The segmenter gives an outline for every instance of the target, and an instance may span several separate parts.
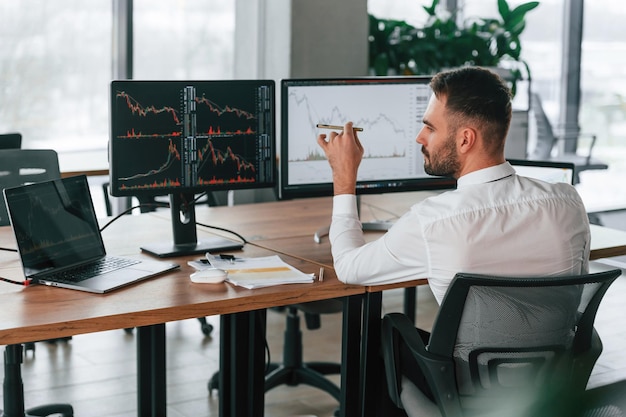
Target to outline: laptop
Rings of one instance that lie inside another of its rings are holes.
[[[518,175],[541,180],[550,183],[564,182],[574,185],[574,174],[575,166],[573,163],[563,162],[524,160],[508,159]]]
[[[82,175],[62,179],[40,182],[4,189],[4,196],[26,279],[35,283],[96,293],[105,293],[178,268],[177,264],[157,261],[108,256],[105,251],[86,176]]]

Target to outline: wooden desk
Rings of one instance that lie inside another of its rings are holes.
[[[229,207],[229,217],[217,214],[218,209],[208,209],[208,214],[205,218],[203,209],[200,216],[207,222],[217,221],[221,227],[238,227],[237,231],[244,234],[249,231],[255,240],[253,244],[269,249],[323,265],[327,270],[333,266],[330,244],[326,238],[320,245],[313,241],[313,234],[319,226],[330,222],[332,203],[330,198],[320,199],[286,201],[279,203],[266,203],[247,206]],[[384,371],[378,355],[381,334],[380,323],[383,291],[396,288],[405,288],[405,313],[414,318],[416,286],[428,284],[426,278],[412,281],[389,285],[367,286],[363,307],[363,326],[361,334],[361,350],[362,358],[361,381],[363,393],[361,397],[361,415],[373,415],[376,409],[377,395],[384,387],[378,386]],[[626,255],[626,232],[592,225],[591,230],[592,235],[590,256],[592,260],[613,256]],[[404,207],[410,206],[414,201],[402,195],[399,201],[388,195],[384,201],[374,198],[366,203],[392,216],[402,215]],[[383,232],[368,232],[365,239],[374,239],[380,236]],[[243,227],[235,219],[239,218],[255,219]],[[258,234],[252,235],[254,228],[253,222],[259,223]],[[385,209],[391,206],[391,213]],[[311,221],[305,221],[310,216]]]
[[[241,368],[232,368],[230,345],[251,335],[258,336],[254,325],[264,319],[263,310],[270,307],[341,297],[345,298],[342,361],[346,374],[342,376],[342,404],[351,408],[343,411],[345,415],[357,416],[372,410],[368,405],[376,396],[359,396],[359,384],[352,379],[358,371],[361,358],[364,362],[363,385],[374,377],[368,361],[377,353],[380,336],[380,306],[382,291],[393,288],[426,284],[426,279],[391,285],[367,287],[344,285],[335,278],[328,240],[314,244],[313,235],[317,228],[330,222],[332,203],[331,198],[321,198],[224,207],[197,207],[196,214],[198,222],[229,228],[245,236],[252,243],[236,254],[240,256],[261,256],[277,252],[289,263],[306,272],[318,272],[320,264],[327,268],[324,281],[311,284],[291,285],[248,290],[224,284],[216,288],[190,283],[188,276],[191,271],[186,262],[194,256],[176,259],[181,266],[181,270],[104,295],[40,286],[25,288],[0,282],[0,302],[4,313],[0,323],[0,344],[12,344],[121,328],[139,327],[141,358],[138,364],[140,409],[152,415],[164,414],[165,394],[162,387],[150,390],[140,384],[149,384],[151,379],[160,380],[165,353],[157,349],[146,357],[143,346],[154,347],[163,344],[165,322],[218,314],[224,316],[220,365],[224,375],[237,375],[233,380],[226,380],[220,391],[220,415],[258,416],[264,400],[258,389],[250,393],[248,388],[263,386],[263,373],[256,368],[263,361],[253,343],[237,343],[238,349],[249,348],[241,358],[244,371],[249,365],[251,371],[240,374]],[[104,242],[111,253],[143,257],[138,248],[143,243],[156,240],[172,240],[168,210],[138,216],[125,216],[103,231]],[[592,257],[626,255],[626,232],[592,227]],[[21,279],[21,268],[16,253],[0,252],[0,273],[9,278]],[[15,247],[11,229],[3,226],[0,230],[0,247]],[[361,337],[360,304],[366,292],[363,333]],[[198,226],[198,236],[214,234],[229,235]],[[363,359],[353,346],[363,343]],[[368,239],[378,237],[379,231],[366,234]],[[238,399],[237,393],[247,396],[245,400]],[[364,404],[363,408],[357,405],[360,397]]]
[[[326,273],[324,281],[310,284],[278,286],[249,290],[225,284],[214,286],[194,284],[188,279],[192,269],[186,264],[188,260],[198,258],[194,256],[174,259],[182,266],[179,270],[103,295],[43,286],[22,287],[0,282],[0,302],[4,313],[0,323],[0,344],[13,345],[27,342],[130,327],[138,327],[138,406],[139,415],[165,415],[164,326],[166,322],[213,315],[222,315],[222,345],[220,362],[225,379],[220,391],[220,414],[224,416],[257,416],[262,414],[263,392],[256,389],[254,398],[249,397],[250,387],[263,387],[263,340],[256,323],[264,319],[264,309],[283,305],[341,297],[346,300],[344,310],[345,343],[342,349],[342,361],[346,361],[348,369],[342,379],[359,373],[358,353],[361,295],[364,291],[363,287],[345,285],[337,280],[331,269]],[[171,239],[171,230],[166,222],[153,216],[125,216],[102,232],[106,247],[115,254],[145,257],[138,251],[141,243],[158,239]],[[17,254],[8,252],[0,252],[0,271],[5,277],[17,280],[23,279]],[[343,405],[358,404],[358,384],[342,382]],[[285,261],[307,273],[319,272],[319,265],[300,259],[282,255]],[[275,252],[253,245],[246,245],[238,256],[264,256]],[[12,230],[3,226],[0,230],[0,247],[15,247]],[[237,361],[230,360],[232,352],[231,346],[237,346]],[[343,410],[348,415],[357,415],[349,410]]]
[[[94,150],[72,151],[62,152],[58,153],[60,171],[62,177],[66,177],[84,174],[88,176],[109,176],[109,170],[108,155],[106,149],[96,149]]]

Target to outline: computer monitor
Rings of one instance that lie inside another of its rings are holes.
[[[196,194],[214,191],[275,187],[277,180],[275,126],[275,82],[270,80],[170,81],[152,81],[122,80],[111,82],[111,126],[109,152],[110,174],[110,188],[112,196],[147,196],[170,195],[173,233],[173,242],[159,242],[141,247],[145,252],[161,257],[199,253],[242,245],[232,240],[219,238],[197,241],[194,200]]]
[[[432,93],[429,84],[431,77],[354,77],[337,79],[287,79],[281,81],[281,146],[279,196],[284,199],[333,195],[332,172],[323,152],[315,140],[320,131],[318,124],[343,126],[347,121],[352,121],[355,127],[363,128],[357,133],[365,151],[358,173],[357,184],[357,203],[361,194],[381,194],[395,192],[448,189],[456,187],[456,181],[452,178],[431,176],[424,171],[421,145],[416,142],[416,136],[423,126],[422,119]],[[386,230],[390,225],[386,223],[363,223],[363,230]],[[314,234],[314,240],[319,243],[323,235],[327,234],[329,227],[322,227]]]
[[[337,79],[287,79],[281,81],[281,146],[279,195],[282,199],[333,195],[331,168],[315,139],[321,131],[316,124],[323,124],[343,126],[347,121],[352,121],[356,127],[364,128],[357,134],[365,150],[358,177],[357,194],[379,194],[395,192],[455,188],[455,179],[430,176],[424,171],[421,147],[415,140],[422,125],[422,118],[432,93],[429,85],[430,77],[357,77]]]
[[[552,161],[530,160],[526,160],[508,159],[509,163],[513,166],[517,174],[523,176],[541,180],[546,182],[553,183],[563,182],[574,185],[574,176],[575,166],[573,163]]]

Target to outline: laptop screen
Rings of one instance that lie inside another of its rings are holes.
[[[88,260],[96,259],[105,255],[104,245],[102,241],[86,177],[79,176],[31,184],[4,190],[5,198],[26,277],[48,270],[72,266]]]
[[[573,184],[574,176],[574,164],[565,162],[540,161],[524,160],[518,160],[508,159],[518,175],[541,180],[546,182],[553,183],[561,182]]]

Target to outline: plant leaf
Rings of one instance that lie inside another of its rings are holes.
[[[498,0],[498,10],[500,15],[506,23],[507,19],[508,20],[510,13],[510,9],[508,4],[506,0]]]

